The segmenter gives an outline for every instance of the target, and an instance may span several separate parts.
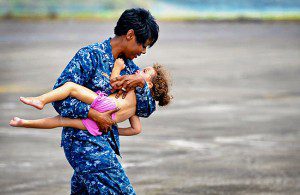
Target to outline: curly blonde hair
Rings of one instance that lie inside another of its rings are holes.
[[[157,63],[153,65],[153,67],[156,72],[156,74],[152,79],[153,86],[151,90],[152,94],[153,97],[155,101],[158,101],[158,105],[160,106],[164,106],[168,105],[173,97],[169,94],[170,89],[171,81],[170,75],[163,65]]]

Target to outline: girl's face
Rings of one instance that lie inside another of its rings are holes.
[[[139,70],[135,73],[141,75],[145,80],[148,84],[150,89],[151,87],[152,89],[152,84],[153,86],[152,81],[153,78],[156,74],[156,72],[154,68],[150,66],[147,67],[141,70]]]

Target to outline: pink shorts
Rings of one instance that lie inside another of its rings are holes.
[[[95,99],[91,105],[91,107],[99,112],[104,112],[115,109],[117,107],[115,101],[107,96],[108,95],[100,91],[95,92],[98,94],[97,98]],[[92,135],[97,136],[102,134],[102,132],[100,132],[96,122],[88,118],[82,120],[83,124]],[[112,115],[112,119],[115,120],[116,116],[116,115],[114,112]]]

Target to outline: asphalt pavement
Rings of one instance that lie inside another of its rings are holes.
[[[300,188],[300,37],[300,23],[218,22],[192,22],[188,23],[178,22],[160,22],[161,33],[157,44],[135,62],[142,67],[158,62],[168,67],[173,79],[172,93],[174,97],[172,104],[164,108],[159,108],[150,118],[142,119],[143,130],[140,135],[129,137],[121,137],[122,163],[137,193],[149,195],[182,194],[299,194]],[[32,195],[49,194],[69,194],[72,171],[60,146],[61,128],[50,130],[13,128],[8,125],[9,120],[14,116],[32,119],[57,115],[50,104],[40,111],[22,104],[18,100],[18,96],[34,96],[51,90],[57,78],[75,53],[83,46],[103,40],[113,35],[114,23],[109,22],[83,21],[40,21],[34,22],[0,21],[0,190],[0,194],[28,194]],[[128,126],[127,122],[118,126]]]

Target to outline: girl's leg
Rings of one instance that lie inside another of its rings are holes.
[[[97,95],[96,93],[91,90],[87,88],[72,82],[66,82],[65,84],[47,93],[37,97],[20,97],[20,101],[21,101],[26,104],[30,105],[38,109],[43,109],[44,105],[48,104],[48,103],[65,99],[70,96],[88,104],[90,104],[96,99]]]
[[[17,117],[15,117],[11,120],[9,124],[14,127],[18,127],[35,128],[46,129],[50,129],[58,127],[70,127],[78,129],[86,130],[86,128],[83,124],[81,120],[82,119],[73,119],[62,117],[58,115],[58,116],[53,117],[49,118],[44,118],[35,120],[31,120],[21,119]]]

